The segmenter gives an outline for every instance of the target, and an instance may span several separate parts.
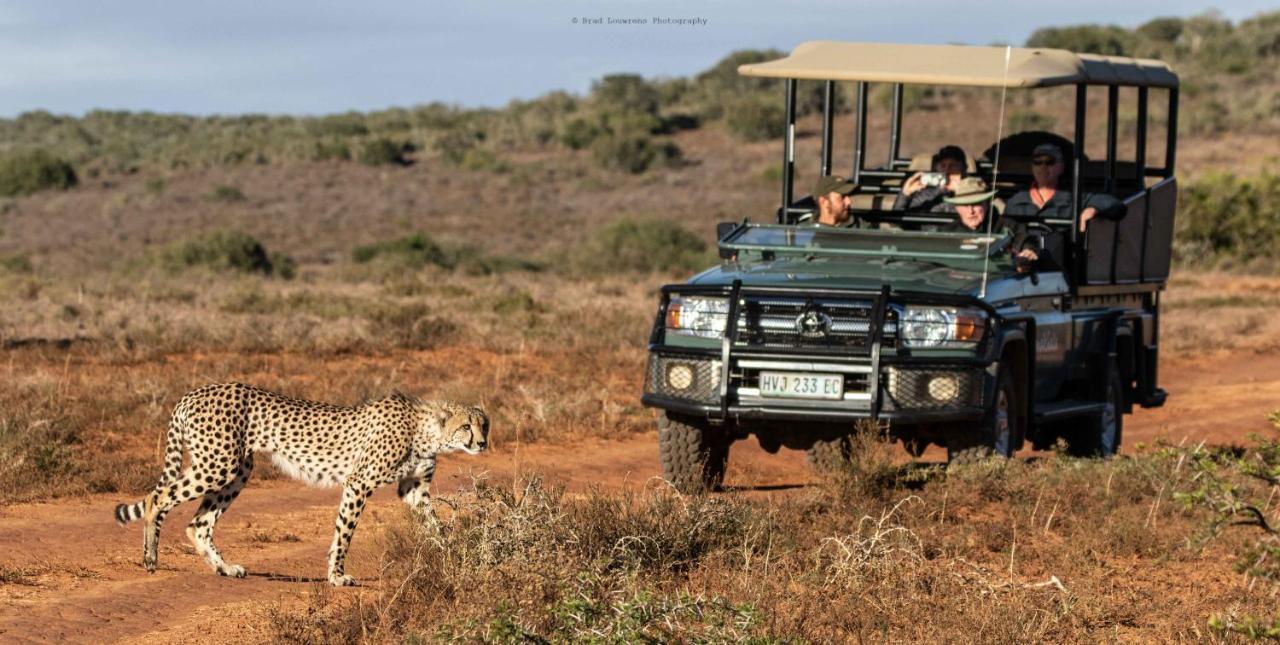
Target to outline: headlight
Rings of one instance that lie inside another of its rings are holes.
[[[982,310],[971,308],[958,308],[905,306],[899,318],[899,339],[904,347],[913,348],[945,349],[952,348],[970,348],[982,340],[986,326],[986,315]]]
[[[724,298],[688,297],[673,295],[668,303],[665,326],[670,331],[684,335],[704,337],[719,337],[723,335],[728,315],[729,305],[728,300]]]

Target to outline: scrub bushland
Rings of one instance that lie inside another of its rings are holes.
[[[382,583],[357,595],[338,596],[326,589],[313,592],[305,608],[270,612],[276,638],[291,642],[339,642],[442,639],[492,642],[633,641],[774,642],[925,641],[943,634],[964,634],[983,642],[1203,639],[1228,632],[1253,633],[1269,624],[1276,581],[1273,567],[1257,549],[1275,549],[1273,533],[1262,540],[1224,522],[1217,507],[1202,509],[1202,460],[1215,459],[1201,447],[1159,446],[1131,457],[1102,461],[1055,456],[1032,462],[990,463],[948,472],[936,467],[893,465],[886,459],[866,458],[807,492],[765,502],[734,494],[682,497],[656,481],[641,491],[569,495],[535,475],[475,484],[474,489],[445,500],[453,510],[442,532],[423,529],[406,516],[385,534],[380,545]],[[1234,556],[1240,552],[1256,585],[1241,577],[1231,584],[1206,572]],[[1272,481],[1250,489],[1250,500],[1268,519],[1274,515],[1265,493]],[[1249,468],[1231,463],[1218,472],[1221,478],[1248,476]],[[1236,458],[1246,464],[1275,445],[1242,450]],[[1217,527],[1215,543],[1197,539],[1207,527]]]

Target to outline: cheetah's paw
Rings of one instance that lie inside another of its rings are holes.
[[[218,568],[217,573],[221,576],[236,578],[242,578],[246,577],[246,571],[242,565],[223,565],[222,567]]]
[[[357,582],[351,575],[331,575],[329,577],[329,581],[334,587],[356,586]]]

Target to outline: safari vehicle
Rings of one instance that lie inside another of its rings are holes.
[[[1163,62],[1044,49],[808,42],[783,59],[740,66],[742,75],[784,79],[785,118],[781,199],[775,223],[721,223],[717,231],[722,262],[685,282],[664,286],[650,340],[643,404],[657,408],[663,476],[682,491],[697,491],[721,484],[732,442],[754,435],[766,450],[808,449],[811,464],[828,468],[850,458],[852,434],[868,421],[882,427],[917,457],[930,444],[945,446],[950,463],[1009,456],[1025,444],[1044,450],[1062,440],[1071,454],[1108,456],[1120,446],[1124,415],[1136,407],[1159,407],[1167,395],[1158,385],[1159,302],[1169,276],[1174,214],[1178,78]],[[1058,260],[1053,266],[1021,272],[1011,257],[1007,230],[967,234],[929,232],[929,226],[951,222],[954,215],[895,211],[890,206],[914,162],[900,155],[904,84],[997,87],[1001,93],[1058,88],[1068,108],[1074,87],[1074,131],[1071,139],[1047,132],[999,133],[970,170],[995,188],[1001,200],[1030,185],[1030,153],[1041,142],[1056,142],[1066,153],[1067,172],[1059,188],[1072,188],[1073,217],[1029,222]],[[825,227],[803,222],[816,211],[814,196],[794,196],[797,81],[822,81],[821,175],[831,175],[835,83],[854,83],[851,227]],[[869,86],[890,83],[889,154],[884,165],[870,166],[866,152]],[[1106,192],[1124,201],[1128,212],[1116,220],[1095,219],[1080,233],[1081,194]],[[1105,154],[1085,157],[1089,93],[1105,93]],[[1120,92],[1137,99],[1125,106],[1130,153],[1121,159]],[[1148,140],[1148,122],[1163,126],[1165,140]],[[1163,154],[1160,166],[1147,163],[1148,148]],[[1149,118],[1149,102],[1162,110],[1162,119]]]

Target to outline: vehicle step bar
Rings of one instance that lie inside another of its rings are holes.
[[[1100,414],[1105,406],[1104,402],[1075,400],[1065,400],[1051,403],[1036,403],[1035,408],[1035,417],[1037,421],[1053,421],[1075,417]]]

